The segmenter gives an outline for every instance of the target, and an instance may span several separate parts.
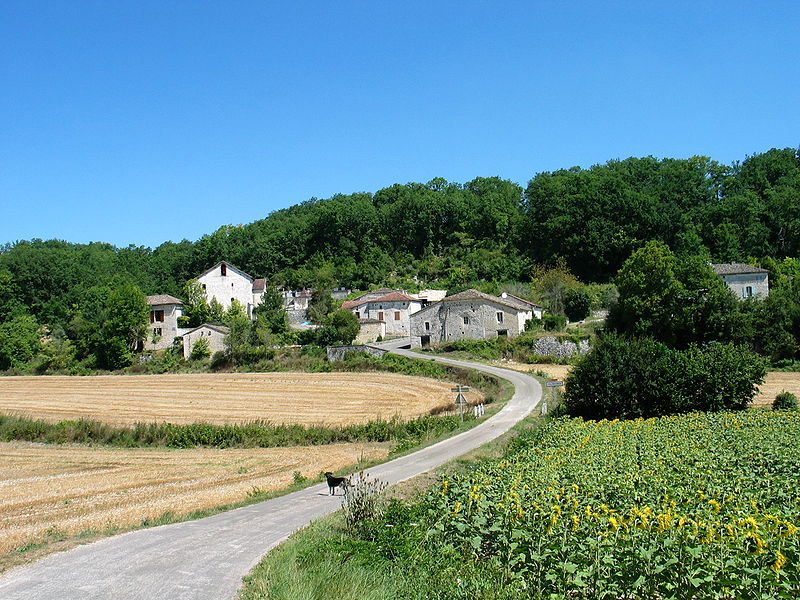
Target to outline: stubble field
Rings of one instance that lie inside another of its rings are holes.
[[[0,377],[0,412],[49,421],[88,419],[116,425],[131,425],[138,422],[186,424],[198,422],[217,424],[234,424],[262,420],[277,424],[325,425],[330,426],[363,423],[380,419],[388,420],[396,415],[405,420],[426,414],[432,409],[453,402],[452,384],[431,379],[383,373],[239,373],[235,374],[207,374],[74,377]]]
[[[295,471],[310,479],[327,470],[336,472],[363,461],[385,460],[393,444],[365,443],[286,448],[169,450],[47,445],[15,442],[0,444],[0,570],[31,557],[12,551],[28,544],[56,540],[91,530],[100,532],[130,527],[170,512],[178,516],[243,500],[255,489],[267,491],[282,489],[293,483]],[[379,373],[261,373],[71,377],[0,377],[0,412],[49,421],[88,419],[123,427],[137,423],[194,423],[233,424],[263,420],[275,423],[337,426],[398,417],[408,420],[453,401],[452,384],[425,378]],[[478,394],[471,391],[469,400],[478,399]]]
[[[93,530],[128,527],[170,512],[178,516],[243,500],[254,489],[269,491],[285,488],[293,482],[295,471],[310,479],[327,470],[335,471],[363,460],[383,460],[389,453],[389,444],[339,444],[327,446],[259,449],[197,450],[128,449],[74,446],[47,446],[18,442],[0,443],[0,566],[4,554],[31,542]]]

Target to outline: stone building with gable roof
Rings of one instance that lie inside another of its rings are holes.
[[[148,334],[144,342],[143,350],[157,350],[169,348],[177,336],[181,335],[178,325],[178,319],[183,313],[183,304],[180,299],[166,294],[147,296],[147,301],[150,307],[150,314]]]
[[[529,302],[509,297],[498,297],[470,289],[429,305],[411,316],[411,348],[426,347],[431,344],[464,339],[477,340],[503,336],[514,337],[524,331],[525,323],[534,317],[533,310]]]
[[[385,323],[385,336],[408,336],[410,332],[410,317],[422,308],[422,304],[420,300],[400,291],[384,290],[377,290],[363,295],[354,300],[343,302],[342,308],[349,310],[362,320],[375,320]]]
[[[756,298],[765,299],[769,293],[768,270],[740,263],[723,263],[721,264],[710,264],[717,275],[721,277],[726,284],[734,293],[739,299]]]

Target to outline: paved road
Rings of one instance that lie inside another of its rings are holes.
[[[341,507],[341,497],[329,497],[324,483],[303,490],[257,504],[198,520],[136,531],[112,537],[65,552],[52,555],[38,562],[11,570],[0,576],[0,598],[6,600],[229,600],[235,597],[243,579],[269,550],[312,521]],[[541,387],[534,379],[524,374],[498,368],[441,358],[436,359],[442,362],[482,370],[511,381],[515,387],[515,395],[498,414],[472,429],[437,444],[370,469],[369,474],[391,484],[406,480],[442,464],[501,435],[532,410],[541,399]],[[395,349],[396,353],[419,357],[406,351]]]

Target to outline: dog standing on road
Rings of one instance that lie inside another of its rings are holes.
[[[330,472],[326,472],[325,475],[329,488],[329,495],[336,495],[335,491],[337,487],[341,487],[346,495],[347,492],[347,488],[350,484],[349,479],[345,477],[339,477],[335,476]]]

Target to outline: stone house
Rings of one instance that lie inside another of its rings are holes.
[[[225,337],[230,331],[228,327],[206,323],[195,328],[186,331],[183,335],[184,358],[188,360],[191,355],[192,349],[196,341],[200,339],[205,339],[208,343],[211,355],[219,351],[225,351],[224,341]]]
[[[178,319],[183,313],[183,304],[181,300],[170,295],[147,295],[147,301],[150,307],[150,313],[148,333],[143,346],[143,350],[159,350],[169,348],[177,336],[181,335],[181,331],[178,326]]]
[[[532,308],[528,304],[510,297],[497,297],[471,289],[445,298],[441,301],[431,304],[410,316],[411,330],[410,336],[412,348],[424,347],[431,344],[463,339],[484,339],[503,336],[514,337],[524,331],[525,323],[534,317]]]
[[[503,292],[500,297],[503,298],[509,298],[529,307],[530,307],[534,318],[542,319],[543,314],[543,310],[544,310],[542,306],[519,297],[510,294],[506,292]]]
[[[221,261],[197,277],[198,281],[202,286],[208,300],[216,299],[225,310],[229,309],[235,299],[244,307],[249,318],[254,318],[253,309],[260,301],[261,294],[254,290],[254,278],[226,261]],[[263,293],[265,283],[262,283],[261,293]]]
[[[366,319],[359,319],[360,328],[359,333],[355,338],[354,343],[361,344],[378,341],[376,340],[380,337],[382,339],[386,337],[386,322],[368,318]]]
[[[734,293],[737,297],[742,299],[753,298],[759,298],[763,299],[767,297],[769,293],[768,271],[761,268],[739,263],[724,263],[720,264],[710,264],[717,275],[721,277],[726,284]]]
[[[388,293],[378,294],[370,292],[355,300],[344,302],[342,308],[349,310],[361,319],[377,320],[385,323],[385,336],[408,336],[410,332],[410,317],[422,308],[421,301],[402,292],[388,290]]]

